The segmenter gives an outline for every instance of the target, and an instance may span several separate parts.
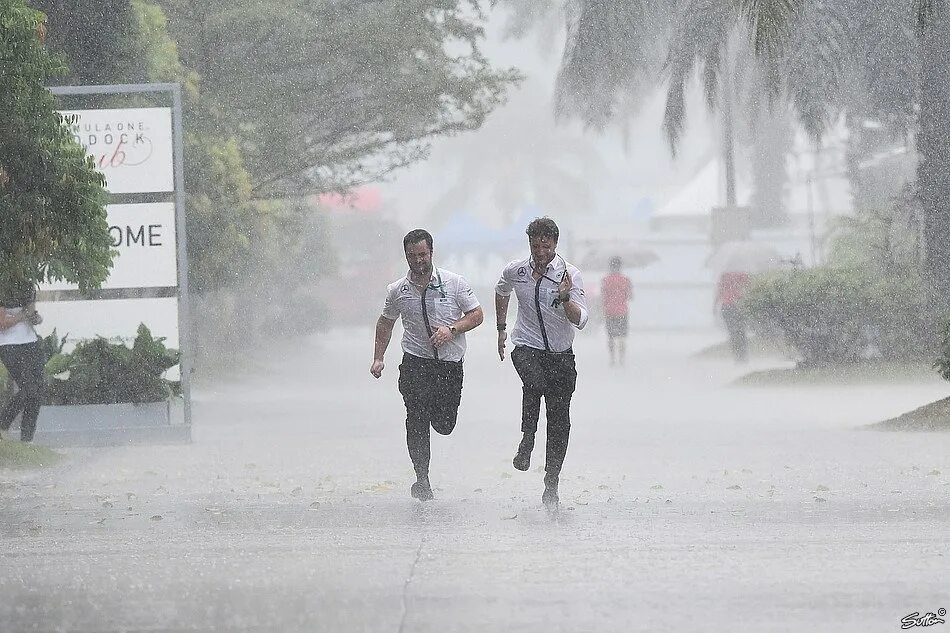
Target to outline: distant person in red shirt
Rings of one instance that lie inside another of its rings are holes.
[[[612,257],[609,263],[610,273],[603,278],[601,285],[601,294],[610,358],[610,364],[614,365],[618,361],[623,366],[625,358],[625,341],[628,331],[628,303],[633,297],[632,285],[630,279],[622,273],[622,261],[620,257]]]
[[[715,302],[720,308],[721,314],[728,333],[730,343],[736,362],[743,362],[747,361],[748,349],[745,321],[741,311],[739,303],[749,285],[750,277],[746,272],[723,272],[720,276],[718,284]]]

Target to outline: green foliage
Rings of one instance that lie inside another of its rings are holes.
[[[858,267],[878,272],[883,275],[890,275],[908,268],[914,268],[920,260],[920,231],[919,224],[920,208],[915,187],[907,185],[900,194],[892,200],[890,205],[880,209],[864,209],[854,215],[838,219],[830,239],[829,262],[837,267]]]
[[[144,73],[148,81],[157,82],[183,82],[187,94],[192,94],[196,91],[197,76],[184,68],[180,61],[177,44],[171,37],[168,31],[167,17],[160,7],[145,0],[132,0],[131,4],[136,33],[135,46],[141,53],[140,57],[145,66]]]
[[[925,315],[923,285],[919,274],[910,269],[898,274],[883,276],[866,270],[824,267],[775,273],[755,279],[743,301],[743,307],[749,318],[762,330],[780,332],[788,343],[797,349],[805,366],[856,361],[869,356],[879,356],[887,359],[925,357],[933,350],[935,329]]]
[[[484,18],[475,0],[388,0],[377,2],[354,2],[342,0],[273,0],[263,12],[258,2],[250,0],[223,3],[219,0],[159,0],[169,17],[184,65],[201,75],[201,95],[207,106],[194,124],[206,133],[222,137],[224,130],[236,130],[257,197],[337,190],[371,180],[426,156],[429,138],[478,128],[518,76],[513,70],[494,70],[479,50]]]
[[[199,293],[238,287],[242,282],[265,273],[297,247],[300,206],[274,199],[340,189],[379,177],[425,156],[430,138],[477,128],[517,78],[515,71],[493,69],[479,50],[485,20],[475,0],[422,0],[370,2],[343,0],[274,0],[263,10],[256,0],[108,0],[99,4],[74,0],[37,0],[36,5],[50,12],[50,43],[75,67],[67,83],[120,83],[132,81],[181,81],[185,88],[186,216],[192,289]]]
[[[43,15],[26,7],[22,0],[1,0],[0,5],[0,56],[3,60],[3,70],[0,74],[0,258],[5,264],[0,271],[0,284],[32,283],[49,280],[63,280],[78,284],[81,289],[96,287],[107,277],[113,256],[106,218],[104,180],[83,148],[74,139],[68,125],[56,111],[53,96],[44,86],[66,71],[61,59],[52,56],[42,43],[38,34],[43,21]]]
[[[0,469],[28,469],[52,466],[63,460],[64,455],[42,446],[32,443],[1,441],[0,446]]]
[[[938,371],[939,375],[950,382],[950,322],[943,328],[941,344],[938,357],[934,364],[934,368]]]
[[[162,373],[179,363],[179,352],[165,348],[162,338],[153,338],[145,324],[139,326],[137,336],[131,349],[120,343],[113,343],[101,337],[79,343],[59,369],[70,372],[68,378],[62,380],[54,379],[49,382],[47,404],[94,404],[159,402],[177,394],[178,385],[162,378]]]
[[[48,16],[48,43],[50,47],[62,53],[66,58],[70,71],[66,78],[67,83],[80,85],[139,82],[145,78],[140,58],[137,54],[135,18],[130,0],[99,0],[92,2],[85,0],[29,0],[31,6]]]
[[[67,337],[59,337],[56,328],[52,333],[45,337],[40,341],[44,356],[47,360],[45,367],[45,373],[48,378],[62,373],[68,370],[68,365],[69,357],[63,351]]]
[[[272,219],[252,200],[250,176],[245,167],[236,139],[222,140],[214,137],[194,135],[188,139],[186,147],[187,162],[194,167],[191,176],[195,187],[187,198],[187,228],[189,239],[189,251],[190,271],[195,290],[200,293],[224,286],[232,286],[246,274],[251,262],[265,252],[266,245],[262,239],[272,226]]]
[[[60,338],[56,328],[48,335],[41,339],[41,346],[45,357],[50,358],[56,355],[61,354],[66,342],[67,338],[66,336]]]

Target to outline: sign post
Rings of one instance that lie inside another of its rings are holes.
[[[180,84],[138,84],[130,85],[72,86],[50,88],[53,94],[75,101],[89,95],[155,95],[165,102],[171,101],[170,107],[144,107],[62,110],[63,115],[76,117],[71,126],[75,139],[86,148],[105,177],[109,193],[108,220],[113,246],[118,252],[110,275],[101,289],[83,295],[75,286],[62,283],[42,285],[39,297],[47,317],[43,325],[67,334],[67,343],[97,336],[129,342],[134,339],[139,323],[144,323],[155,336],[165,337],[167,345],[180,349],[179,371],[182,389],[184,431],[190,440],[192,355],[184,197],[182,103]]]

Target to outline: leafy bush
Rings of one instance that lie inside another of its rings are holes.
[[[138,327],[137,336],[131,349],[120,343],[113,343],[101,337],[79,343],[63,364],[69,376],[62,380],[54,378],[49,382],[47,404],[93,404],[158,402],[178,394],[180,385],[162,378],[164,372],[179,363],[179,352],[165,347],[163,338],[153,338],[148,328],[143,324]]]
[[[761,330],[781,333],[787,342],[799,351],[802,365],[851,362],[870,357],[893,359],[924,358],[934,349],[936,328],[927,318],[922,280],[916,272],[907,269],[903,275],[875,276],[863,269],[819,267],[771,274],[755,280],[742,304],[747,316]]]
[[[950,381],[950,322],[944,327],[940,353],[933,366],[944,379]]]

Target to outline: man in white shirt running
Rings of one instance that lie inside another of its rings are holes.
[[[432,500],[433,495],[429,479],[430,445],[430,427],[440,434],[448,435],[455,429],[460,402],[463,377],[462,363],[466,348],[465,333],[483,322],[483,312],[469,284],[463,277],[445,269],[434,268],[432,263],[433,245],[432,236],[424,229],[415,229],[405,236],[403,243],[409,270],[407,275],[389,285],[383,311],[376,324],[374,356],[370,371],[378,379],[384,370],[384,356],[390,341],[396,319],[401,317],[404,330],[402,341],[403,357],[399,369],[399,390],[403,397],[407,413],[406,424],[408,450],[417,478],[410,491],[412,496],[422,501]]]
[[[495,297],[499,357],[504,360],[507,335],[507,311],[511,293],[516,295],[518,306],[517,321],[512,333],[514,348],[511,353],[511,360],[523,383],[522,422],[522,438],[513,461],[515,469],[528,471],[539,419],[541,398],[545,398],[547,425],[543,503],[550,508],[558,508],[558,482],[568,445],[570,430],[570,402],[575,388],[577,375],[572,347],[575,331],[586,326],[589,314],[580,271],[556,253],[559,230],[554,220],[545,217],[533,220],[526,229],[531,254],[528,258],[514,261],[506,266],[496,286]]]

